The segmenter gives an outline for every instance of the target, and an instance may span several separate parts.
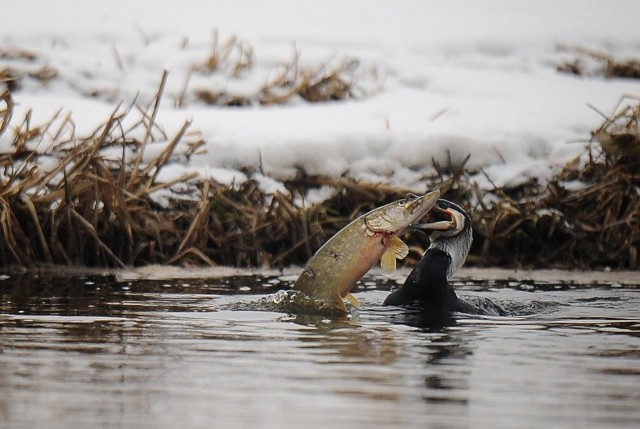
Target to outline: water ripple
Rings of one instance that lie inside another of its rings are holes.
[[[386,279],[355,292],[363,307],[341,318],[295,314],[294,308],[281,305],[296,295],[284,291],[291,283],[265,278],[147,282],[113,283],[112,279],[83,279],[75,285],[67,280],[59,284],[3,285],[0,291],[0,420],[6,428],[142,427],[157,428],[183,427],[350,428],[389,427],[488,428],[537,427],[635,428],[640,420],[640,297],[635,289],[592,287],[556,289],[469,285],[461,287],[463,294],[491,299],[510,310],[510,316],[436,315],[415,309],[381,306],[392,284]]]

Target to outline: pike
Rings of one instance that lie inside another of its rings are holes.
[[[402,259],[407,256],[409,248],[398,236],[427,214],[438,200],[441,193],[437,190],[419,197],[410,193],[405,198],[375,209],[357,218],[337,233],[318,250],[307,263],[292,288],[302,292],[311,298],[323,300],[334,309],[346,313],[346,309],[343,298],[349,300],[355,307],[359,306],[358,300],[349,293],[358,280],[375,264],[380,261],[382,272],[389,275],[396,271],[396,259]]]

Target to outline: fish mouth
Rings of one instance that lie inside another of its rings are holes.
[[[421,196],[417,196],[413,194],[407,194],[406,198],[395,202],[381,208],[375,210],[365,216],[364,221],[366,229],[368,235],[373,236],[377,234],[392,235],[396,235],[403,232],[415,222],[424,217],[428,212],[435,205],[439,198],[440,194],[439,189]]]
[[[404,210],[413,218],[412,221],[414,221],[424,216],[426,210],[432,210],[440,197],[440,190],[436,190],[420,196],[410,193],[405,196],[405,205]]]

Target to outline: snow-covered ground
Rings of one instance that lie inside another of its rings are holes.
[[[309,173],[351,177],[424,190],[423,176],[432,172],[433,159],[442,164],[459,163],[469,154],[468,168],[483,169],[494,184],[506,186],[534,176],[543,181],[566,161],[584,152],[584,142],[603,120],[588,104],[610,114],[623,94],[640,95],[640,80],[607,79],[599,75],[580,77],[556,71],[556,65],[576,57],[575,47],[586,47],[621,58],[640,57],[640,2],[633,0],[605,1],[569,0],[520,0],[460,1],[388,0],[235,1],[198,0],[182,2],[161,0],[109,1],[62,0],[51,2],[25,0],[3,2],[0,30],[0,66],[28,72],[47,66],[57,70],[58,76],[46,84],[26,77],[14,95],[17,106],[12,123],[16,127],[29,109],[33,110],[32,124],[47,120],[59,109],[72,113],[78,136],[88,133],[105,120],[118,102],[130,103],[135,97],[146,104],[155,95],[163,69],[170,71],[157,120],[171,137],[188,118],[206,143],[206,153],[181,162],[165,172],[168,177],[192,170],[230,184],[246,178],[240,169],[261,170],[267,177],[258,176],[266,190],[283,189],[279,181],[292,176],[300,168]],[[353,72],[361,96],[344,101],[309,103],[297,98],[278,106],[218,107],[196,100],[195,91],[206,88],[250,97],[299,52],[300,67],[316,68],[323,64],[335,65],[352,58],[359,60]],[[208,74],[196,71],[211,53],[215,33],[222,44],[233,36],[253,50],[253,68],[237,75],[227,68]],[[33,61],[7,54],[21,49],[37,55]],[[491,187],[483,174],[476,175],[480,186]],[[5,132],[0,143],[5,151],[11,136]],[[175,107],[184,91],[183,106]]]

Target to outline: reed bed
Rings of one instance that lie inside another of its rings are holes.
[[[155,124],[156,103],[150,111],[139,110],[140,119],[128,130],[122,130],[123,120],[134,111],[133,105],[128,109],[116,108],[106,121],[87,137],[77,137],[71,115],[61,119],[58,114],[47,124],[33,126],[29,112],[21,124],[13,130],[12,152],[0,155],[2,178],[0,184],[0,260],[3,266],[31,267],[40,264],[56,264],[94,266],[124,266],[143,262],[166,261],[165,248],[174,248],[182,235],[174,223],[184,214],[177,210],[164,210],[151,199],[152,194],[176,183],[158,183],[157,176],[184,137],[189,126],[188,121],[167,144],[165,149],[158,157],[142,165],[139,158],[125,159],[128,149],[143,155],[146,144],[163,131]],[[13,105],[11,94],[5,91],[0,97],[4,104],[0,111],[0,130],[6,134]],[[121,147],[123,156],[117,160],[105,153],[113,147]],[[140,128],[144,130],[144,140],[133,139],[132,135],[139,134]],[[182,177],[178,182],[187,183],[193,177]],[[49,141],[49,149],[42,150],[39,146]]]
[[[168,138],[155,120],[166,77],[165,73],[154,102],[147,108],[118,106],[101,126],[87,136],[76,136],[72,117],[58,114],[44,125],[33,125],[30,111],[18,127],[9,127],[14,105],[10,91],[0,94],[0,137],[11,134],[11,150],[0,154],[0,263],[4,267],[35,267],[45,265],[120,267],[151,264],[265,266],[280,266],[303,262],[330,236],[343,226],[355,206],[372,208],[382,198],[388,198],[400,190],[335,180],[336,197],[326,205],[303,209],[294,205],[293,198],[307,186],[320,186],[330,179],[302,179],[289,182],[292,194],[265,194],[253,179],[230,187],[194,175],[186,175],[166,184],[158,180],[161,170],[174,160],[193,156],[204,141],[197,139],[188,143],[190,122],[186,122],[174,137]],[[146,146],[164,140],[166,147],[154,159],[142,161]],[[351,202],[351,194],[362,195],[357,201]],[[114,148],[119,148],[121,156],[113,157]],[[184,153],[176,154],[178,147],[188,148]],[[165,204],[160,204],[158,196],[162,191]],[[350,205],[347,215],[341,210]],[[329,207],[333,204],[340,205],[334,210]]]
[[[599,268],[624,268],[636,270],[639,266],[640,226],[640,104],[629,103],[621,107],[610,117],[605,117],[600,127],[593,131],[587,155],[568,163],[542,188],[533,180],[516,189],[496,189],[492,192],[499,197],[499,202],[489,207],[480,207],[474,214],[474,224],[478,235],[473,260],[482,265],[496,265],[524,267]]]
[[[413,190],[352,180],[305,175],[303,171],[285,183],[288,193],[265,194],[253,179],[229,187],[191,173],[166,183],[159,180],[161,170],[176,160],[195,156],[204,142],[191,129],[188,120],[176,134],[168,137],[155,120],[166,78],[164,74],[154,102],[149,107],[118,106],[99,128],[87,136],[77,136],[72,118],[58,115],[46,124],[33,125],[29,112],[18,126],[10,126],[14,105],[10,91],[0,93],[0,137],[11,139],[11,150],[0,153],[0,263],[4,268],[52,265],[118,267],[152,264],[203,265],[225,265],[249,267],[282,267],[304,263],[324,242],[354,218],[379,205],[402,197]],[[464,165],[445,168],[434,162],[434,175],[423,179],[430,189],[441,188],[445,197],[462,204],[473,216],[475,239],[468,264],[485,266],[586,268],[603,267],[638,269],[638,248],[640,244],[640,178],[638,160],[640,104],[628,103],[594,130],[587,155],[568,163],[545,187],[533,180],[518,187],[481,190],[474,186]],[[322,203],[305,208],[294,204],[310,190],[328,186],[334,189],[333,196]],[[406,234],[411,251],[405,263],[411,265],[418,261],[429,240],[419,233]],[[142,158],[150,144],[165,144],[154,159]],[[607,149],[616,142],[618,150]]]

